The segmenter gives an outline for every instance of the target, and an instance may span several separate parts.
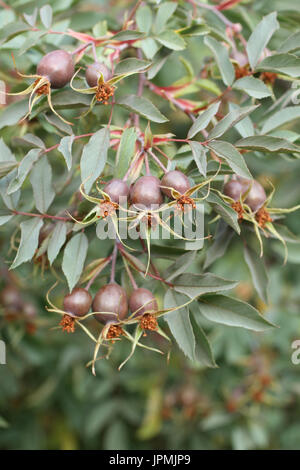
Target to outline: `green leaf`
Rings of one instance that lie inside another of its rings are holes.
[[[123,178],[128,170],[129,164],[135,152],[135,148],[137,136],[135,128],[131,127],[124,130],[121,138],[120,143],[117,154],[116,161],[117,161],[115,173],[115,178]]]
[[[199,114],[197,118],[189,130],[188,135],[188,139],[193,138],[197,133],[206,128],[213,117],[218,111],[221,102],[217,102],[208,107],[206,110]]]
[[[169,282],[177,276],[182,273],[185,272],[195,259],[196,255],[196,251],[190,251],[192,252],[185,253],[177,258],[176,261],[169,266],[164,273],[164,279]]]
[[[161,123],[168,121],[168,119],[162,114],[160,112],[148,99],[134,95],[130,95],[122,98],[116,103],[132,112],[137,113],[145,118],[154,122]]]
[[[0,177],[1,177],[7,174],[13,169],[17,166],[17,162],[13,162],[9,161],[8,162],[2,161],[4,162],[0,162]]]
[[[253,179],[247,167],[243,157],[233,145],[227,142],[223,141],[216,141],[218,140],[209,142],[208,147],[216,153],[220,157],[225,159],[228,164],[237,175],[250,179]]]
[[[211,192],[210,193],[206,199],[207,202],[213,207],[214,211],[222,217],[226,223],[230,226],[239,234],[240,232],[240,227],[238,221],[238,217],[236,211],[230,206],[223,201],[220,197],[215,194]]]
[[[61,152],[65,160],[68,170],[69,172],[72,166],[72,145],[74,141],[74,135],[69,135],[71,136],[66,136],[61,139],[59,146],[57,149],[60,153]]]
[[[44,114],[45,119],[53,126],[65,134],[72,135],[73,133],[72,126],[63,121],[57,116],[54,114]]]
[[[51,6],[48,4],[46,5],[44,5],[40,10],[40,17],[42,22],[46,29],[48,29],[51,27],[53,14]]]
[[[192,150],[193,157],[199,171],[205,178],[206,176],[207,164],[207,160],[206,153],[207,151],[203,145],[196,141],[190,141],[189,144]]]
[[[190,318],[195,338],[195,359],[202,364],[207,367],[211,367],[213,368],[217,367],[213,354],[210,343],[207,337],[200,324],[199,319],[200,314],[199,310],[198,303],[194,302],[190,306],[190,310],[192,314]]]
[[[33,13],[29,15],[30,14],[23,13],[23,15],[28,24],[33,27],[35,26],[37,18],[38,10],[36,7],[33,11]]]
[[[270,89],[266,86],[262,80],[255,78],[251,76],[247,76],[249,77],[244,77],[238,80],[233,84],[233,88],[238,89],[244,91],[249,95],[255,98],[260,99],[273,95]]]
[[[273,152],[277,152],[288,153],[295,152],[300,153],[300,147],[284,139],[276,137],[260,135],[258,136],[247,137],[238,141],[235,145],[240,148],[252,150]]]
[[[285,40],[283,44],[279,47],[279,52],[284,53],[291,52],[295,52],[300,49],[300,31],[296,31],[298,32],[294,33]]]
[[[46,155],[37,162],[32,171],[30,176],[30,180],[33,190],[36,207],[40,213],[45,213],[53,201],[55,194],[52,184],[52,169],[48,161]]]
[[[268,282],[269,282],[265,264],[262,258],[257,255],[254,251],[247,246],[244,246],[244,258],[249,268],[252,278],[254,286],[258,294],[265,304],[269,303],[268,302]]]
[[[16,158],[15,157],[8,146],[7,146],[2,138],[0,140],[0,162],[10,162],[14,163],[16,162]]]
[[[146,69],[151,63],[150,61],[137,59],[135,58],[128,58],[119,62],[116,66],[115,71],[115,75],[128,75],[142,71]]]
[[[9,221],[15,216],[12,215],[0,215],[0,226],[4,225],[5,224]]]
[[[210,273],[200,274],[184,273],[179,276],[173,281],[175,291],[186,295],[192,299],[204,294],[212,292],[216,292],[230,289],[234,288],[238,283],[235,281],[227,280],[225,279]]]
[[[189,359],[195,360],[195,339],[194,334],[190,320],[189,315],[189,310],[185,307],[163,315],[168,325],[172,334],[180,348]],[[186,303],[187,299],[186,296],[180,295],[173,291],[174,290],[169,289],[166,293],[164,299],[164,309],[173,308],[179,305]]]
[[[28,100],[22,100],[14,103],[4,108],[0,115],[0,129],[1,129],[6,126],[11,126],[17,124],[22,117],[28,112]]]
[[[47,250],[48,257],[50,264],[51,265],[56,258],[60,250],[64,244],[66,240],[67,230],[67,226],[65,222],[61,221],[58,221],[50,237]]]
[[[188,26],[180,29],[179,31],[181,35],[181,36],[186,37],[200,36],[209,34],[210,30],[207,26],[203,24],[198,24],[197,22],[193,22]]]
[[[263,135],[264,134],[268,133],[273,130],[287,123],[299,118],[300,116],[300,106],[290,106],[283,109],[281,109],[273,114],[265,121],[261,131]]]
[[[208,136],[208,139],[215,139],[221,136],[228,130],[233,127],[239,122],[254,111],[260,105],[255,105],[253,106],[249,106],[233,109],[219,121],[216,125],[211,131]]]
[[[244,119],[243,119],[234,125],[235,129],[239,132],[242,137],[246,137],[254,135],[255,131],[254,130],[254,126],[251,119],[248,114]],[[239,112],[242,112],[242,107],[239,106],[235,103],[229,103],[229,111],[235,110],[239,110]]]
[[[223,295],[211,295],[209,296],[204,296],[199,303],[199,307],[200,311],[204,317],[213,322],[228,326],[239,327],[259,332],[272,328],[275,326],[263,317],[255,308],[248,304],[239,300]]]
[[[204,271],[209,266],[215,261],[220,258],[225,254],[234,232],[230,228],[225,222],[224,220],[220,220],[217,227],[214,237],[213,241],[207,250],[206,255],[204,266]]]
[[[232,85],[235,78],[235,74],[233,65],[230,61],[228,51],[225,46],[212,37],[207,35],[204,40],[205,45],[209,47],[214,55],[222,77],[223,82],[228,86]]]
[[[17,142],[19,145],[20,143],[23,145],[31,147],[37,147],[41,149],[45,149],[45,146],[43,141],[38,137],[32,134],[28,133],[22,136],[14,138],[14,142]]]
[[[22,46],[18,51],[18,56],[22,56],[28,49],[32,49],[35,46],[41,42],[41,38],[47,34],[45,31],[33,31],[35,32],[30,32],[28,37],[25,41]]]
[[[84,184],[85,191],[88,193],[92,187],[93,184],[102,172],[106,163],[107,159],[107,154],[110,143],[110,139],[109,132],[107,128],[102,128],[93,135],[90,139],[88,143],[84,146],[81,158],[80,165],[81,175],[81,179]]]
[[[160,48],[153,58],[153,64],[147,74],[149,80],[152,80],[158,73],[164,65],[168,58],[172,53],[168,48],[162,47],[164,48]]]
[[[153,59],[155,55],[161,47],[153,38],[147,37],[149,38],[144,39],[140,42],[140,46],[143,52],[147,59]]]
[[[25,156],[20,163],[18,169],[16,177],[14,180],[12,180],[8,188],[7,193],[9,195],[20,189],[28,174],[31,170],[33,165],[38,159],[41,154],[41,149],[36,148],[30,150]]]
[[[256,69],[256,71],[264,71],[268,72],[281,73],[295,78],[300,77],[300,59],[298,56],[290,54],[275,54],[265,58],[259,65]]]
[[[186,48],[186,43],[185,41],[179,34],[172,30],[166,30],[155,37],[156,40],[169,49],[177,51],[182,50]]]
[[[63,257],[62,268],[63,272],[67,279],[70,293],[80,278],[83,268],[87,253],[88,247],[88,240],[85,234],[81,232],[72,237],[67,244],[65,248]]]
[[[114,35],[110,37],[110,41],[129,41],[141,39],[143,36],[144,38],[144,33],[139,31],[130,30],[124,31],[126,30],[122,31],[121,31]]]
[[[14,269],[23,263],[32,259],[36,250],[38,246],[39,233],[41,228],[43,224],[43,220],[38,217],[33,217],[30,219],[25,221],[20,224],[21,230],[21,239],[16,256],[12,264],[10,269]]]
[[[104,448],[108,450],[127,450],[129,445],[129,441],[128,428],[124,421],[120,418],[116,418],[115,420],[110,420],[108,428],[106,431],[103,443]]]
[[[177,3],[175,2],[166,1],[159,6],[155,19],[154,23],[154,27],[156,34],[159,34],[164,30],[167,23],[175,11],[177,7]]]
[[[88,410],[85,416],[86,418],[85,430],[85,434],[89,440],[91,438],[101,431],[103,427],[110,423],[113,419],[118,410],[117,409],[116,403],[114,399],[109,401],[105,401],[102,403],[97,403],[92,409]]]
[[[273,12],[268,15],[264,17],[261,21],[256,27],[252,33],[247,43],[246,48],[251,68],[254,69],[258,62],[260,58],[263,51],[267,45],[273,34],[279,27],[279,23],[277,21],[277,12]]]
[[[0,31],[0,45],[4,44],[4,43],[10,39],[11,39],[19,34],[29,30],[30,28],[26,23],[20,22],[13,22],[4,26]]]
[[[0,179],[0,194],[4,203],[8,208],[12,210],[16,209],[16,207],[20,198],[20,192],[19,190],[10,195],[7,194],[8,187],[10,186],[11,182],[15,180],[17,174],[17,170],[15,169],[5,176]]]
[[[149,34],[150,31],[152,26],[152,12],[151,8],[147,5],[142,5],[137,9],[136,16],[136,22],[139,29],[142,32]]]

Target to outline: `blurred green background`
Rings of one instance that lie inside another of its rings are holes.
[[[225,256],[212,266],[211,271],[229,278],[242,281],[234,293],[240,298],[250,302],[280,327],[262,334],[203,323],[212,344],[218,368],[209,369],[193,364],[173,345],[170,361],[145,350],[139,350],[120,373],[117,368],[129,351],[129,343],[118,342],[110,359],[98,361],[96,378],[86,366],[94,347],[80,330],[70,336],[55,329],[58,318],[45,311],[45,293],[53,283],[53,275],[47,270],[42,274],[41,265],[23,265],[15,273],[7,274],[6,258],[12,259],[11,239],[16,226],[0,226],[1,268],[0,286],[2,291],[8,283],[13,283],[21,293],[23,305],[33,304],[37,314],[33,321],[22,315],[15,319],[1,309],[0,336],[7,344],[7,365],[0,365],[0,449],[279,449],[300,449],[300,366],[292,363],[292,342],[300,337],[300,270],[300,244],[289,245],[289,263],[284,267],[280,243],[271,239],[266,245],[265,257],[270,278],[270,302],[268,306],[261,303],[254,291],[246,265],[241,260],[241,243],[232,243]],[[68,21],[68,26],[75,30],[90,31],[100,20],[107,19],[110,27],[117,27],[126,7],[132,6],[132,2],[122,1],[107,2],[59,0],[51,2],[61,22]],[[272,161],[253,153],[249,166],[250,170],[262,180],[269,178],[276,187],[274,206],[287,207],[300,203],[299,183],[300,162],[274,157]],[[298,1],[272,1],[243,2],[243,6],[229,12],[228,16],[234,21],[244,21],[247,29],[247,14],[255,22],[270,11],[278,10],[282,29],[275,41],[274,48],[296,26],[300,12]],[[176,57],[169,59],[156,80],[156,84],[165,85],[182,76],[183,69]],[[160,126],[159,132],[173,131],[178,137],[184,136],[189,126],[187,118],[176,111],[167,111],[172,124]],[[14,38],[0,50],[0,79],[11,73],[10,51],[21,47],[22,37]],[[206,53],[201,38],[191,39],[187,54],[197,74]],[[37,1],[9,1],[19,13],[31,12]],[[300,235],[300,220],[297,212],[286,217],[286,225],[296,234]],[[42,127],[30,131],[42,134],[49,146],[55,142],[49,132],[49,126],[44,119]],[[0,28],[13,19],[14,12],[0,6]],[[14,128],[1,130],[6,141],[15,137]],[[99,244],[91,247],[90,258],[99,257]],[[17,57],[20,69],[26,66],[27,56]],[[284,91],[282,83],[277,83],[275,92],[278,98]],[[36,63],[42,51],[32,51],[32,62]],[[155,100],[163,112],[169,105]],[[62,164],[59,160],[54,171],[59,176]],[[153,334],[152,342],[159,346],[161,340]],[[297,124],[293,123],[285,129],[296,130]],[[126,86],[136,87],[134,77]],[[66,46],[70,41],[66,39],[58,46]],[[56,295],[55,304],[61,303],[61,297]],[[125,121],[120,112],[119,126]],[[53,45],[53,37],[49,37],[49,44]]]

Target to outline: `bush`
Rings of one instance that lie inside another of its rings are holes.
[[[298,448],[296,362],[291,361],[298,322],[296,313],[298,270],[299,225],[296,211],[300,208],[297,189],[300,150],[296,126],[299,115],[297,79],[300,75],[298,5],[291,0],[288,5],[234,1],[203,3],[196,1],[81,2],[70,0],[41,6],[39,2],[13,2],[0,10],[1,79],[4,83],[0,115],[1,273],[1,337],[6,343],[7,366],[1,368],[3,387],[0,399],[2,433],[0,437],[2,448],[115,448],[119,449],[158,448],[213,449]]]

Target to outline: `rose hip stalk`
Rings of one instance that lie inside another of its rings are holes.
[[[30,114],[34,105],[41,96],[46,95],[50,109],[63,121],[69,124],[72,124],[60,116],[53,107],[51,99],[51,89],[59,89],[63,87],[68,83],[69,83],[74,73],[74,62],[71,54],[63,50],[54,50],[44,56],[38,64],[36,74],[28,75],[22,74],[16,70],[21,77],[28,78],[36,78],[35,82],[31,84],[28,88],[18,93],[9,93],[9,95],[23,95],[30,94],[29,101],[29,110],[23,120]]]

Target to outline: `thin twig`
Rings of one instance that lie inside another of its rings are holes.
[[[48,214],[41,214],[29,213],[20,211],[12,210],[11,212],[16,215],[20,215],[33,217],[46,218],[55,220],[66,221],[72,221],[72,219],[70,218],[57,216],[53,216]]]
[[[112,255],[111,262],[111,268],[110,283],[115,283],[115,277],[116,263],[118,251],[118,244],[116,241],[115,244],[111,257]]]
[[[167,168],[163,165],[157,156],[149,149],[147,151],[151,156],[153,159],[157,164],[163,171],[165,173],[167,172]]]

